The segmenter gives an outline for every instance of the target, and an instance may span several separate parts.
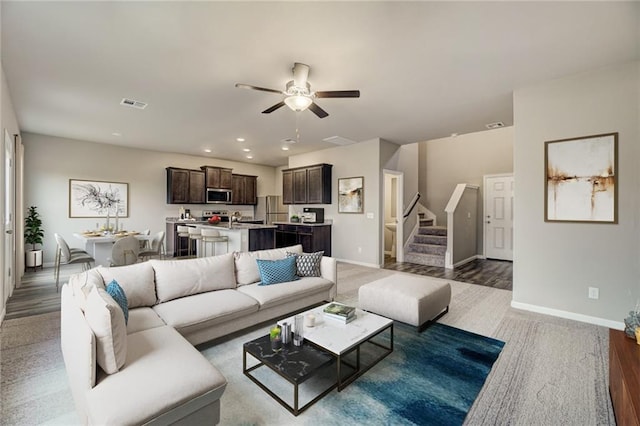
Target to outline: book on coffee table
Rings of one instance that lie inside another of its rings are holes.
[[[354,314],[348,317],[337,315],[332,314],[325,312],[323,314],[325,318],[329,318],[336,321],[346,324],[351,322],[357,318],[358,317]]]
[[[326,314],[332,315],[340,317],[347,318],[355,316],[355,307],[350,306],[334,302],[324,308],[323,311]]]

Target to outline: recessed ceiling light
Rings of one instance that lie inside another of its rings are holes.
[[[123,136],[122,135],[122,134],[118,132],[114,132],[113,131],[112,136],[119,137]]]
[[[208,149],[204,149],[204,152],[207,153],[211,153],[212,151],[213,150],[206,148]]]
[[[288,151],[290,148],[287,146],[283,146],[280,148],[284,151]]]
[[[235,139],[237,140],[235,141],[240,142],[244,142],[245,140],[245,138],[239,138],[241,137]]]
[[[486,124],[486,127],[489,129],[494,129],[504,127],[504,123],[499,121],[500,122],[497,122]]]
[[[243,148],[243,151],[245,152],[249,152],[252,150],[248,148]]]
[[[246,158],[249,159],[253,159],[253,156],[251,155],[247,155]]]

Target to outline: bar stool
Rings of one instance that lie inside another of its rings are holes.
[[[182,257],[183,248],[182,250],[183,242],[183,238],[186,238],[188,250],[187,248],[187,255],[189,255],[191,250],[191,241],[189,235],[189,231],[190,227],[186,226],[180,226],[180,225],[176,227],[177,234],[176,249],[175,248],[176,257]]]
[[[201,245],[202,237],[200,228],[188,227],[189,245],[189,257],[193,256],[192,250],[194,240],[196,243],[196,254],[195,252],[196,257],[202,252]]]
[[[201,229],[202,241],[202,250],[203,256],[207,256],[207,245],[211,245],[213,249],[213,256],[217,255],[216,254],[216,243],[226,242],[226,249],[225,253],[227,253],[229,249],[229,243],[228,236],[222,236],[218,230],[212,229],[208,229],[204,228]]]

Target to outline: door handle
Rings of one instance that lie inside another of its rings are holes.
[[[8,234],[12,234],[13,232],[13,230],[6,230],[5,232]]]

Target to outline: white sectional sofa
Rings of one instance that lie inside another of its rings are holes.
[[[287,252],[303,253],[300,245],[286,248],[253,252],[239,252],[204,258],[181,260],[154,260],[124,267],[110,268],[100,267],[72,276],[62,290],[61,344],[65,365],[76,406],[83,423],[106,425],[163,424],[217,424],[220,418],[220,399],[226,387],[225,377],[206,359],[193,346],[266,321],[288,315],[310,306],[335,299],[337,278],[335,258],[323,257],[320,262],[320,276],[269,285],[261,285],[256,259],[283,259]],[[102,289],[115,279],[127,295],[128,322],[125,326],[123,312]]]

